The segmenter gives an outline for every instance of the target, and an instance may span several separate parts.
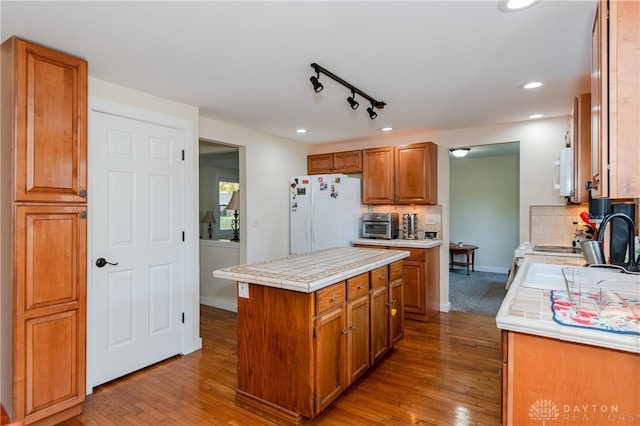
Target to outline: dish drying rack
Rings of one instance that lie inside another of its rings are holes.
[[[630,281],[620,280],[604,279],[594,282],[590,282],[587,270],[582,268],[566,267],[562,270],[567,295],[573,308],[579,316],[621,316],[631,317],[633,320],[640,321],[640,306],[638,302],[640,299],[640,292],[618,291],[603,287],[603,284],[619,282],[626,282],[633,283]]]

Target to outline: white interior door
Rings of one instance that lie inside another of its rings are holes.
[[[184,234],[184,163],[182,159],[183,142],[181,131],[173,128],[99,112],[91,111],[91,232],[92,238],[91,281],[92,367],[93,387],[177,354],[182,351],[183,321],[183,296],[185,255]],[[101,258],[108,262],[101,267],[97,264]]]

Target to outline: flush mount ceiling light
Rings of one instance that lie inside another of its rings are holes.
[[[528,116],[529,119],[537,119],[541,118],[545,116],[545,114],[540,113],[536,113]]]
[[[386,105],[386,103],[375,99],[329,71],[315,63],[311,63],[311,67],[316,71],[316,76],[312,76],[310,80],[313,85],[314,91],[317,93],[321,91],[323,87],[319,81],[320,73],[321,73],[348,88],[351,92],[352,96],[348,97],[347,100],[352,109],[354,110],[358,108],[359,104],[355,99],[355,94],[357,94],[371,102],[371,107],[367,108],[370,119],[374,119],[378,116],[374,109],[383,109]]]
[[[470,149],[471,148],[459,148],[455,149],[451,149],[450,152],[450,153],[456,157],[461,158],[465,156],[469,153]]]

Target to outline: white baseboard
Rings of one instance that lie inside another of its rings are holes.
[[[233,303],[228,301],[205,297],[200,297],[200,303],[204,305],[221,309],[237,313],[237,303]]]
[[[488,266],[482,266],[476,265],[474,269],[479,272],[486,272],[493,273],[508,274],[509,270],[509,268],[505,268]],[[465,268],[463,267],[456,267],[455,270],[465,270]]]
[[[448,302],[445,304],[440,304],[440,312],[449,312],[451,309],[451,304],[452,303]]]

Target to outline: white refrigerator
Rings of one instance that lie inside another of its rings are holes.
[[[290,254],[295,254],[339,246],[349,247],[351,240],[358,238],[361,209],[361,180],[342,174],[331,174],[291,177],[290,182]]]

